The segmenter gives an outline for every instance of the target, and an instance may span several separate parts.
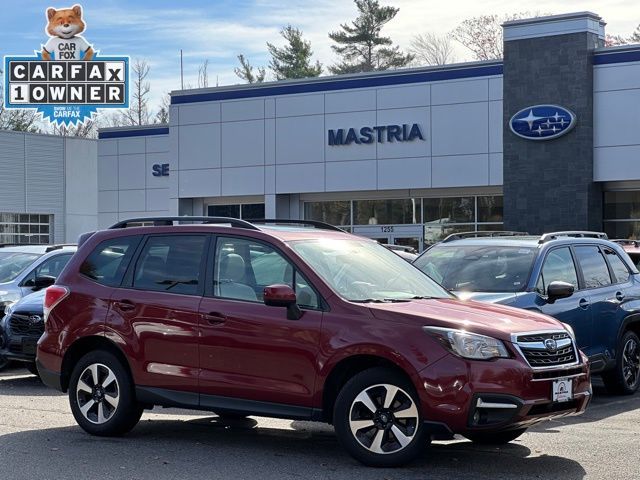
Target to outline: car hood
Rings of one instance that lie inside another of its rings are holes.
[[[553,318],[536,312],[500,305],[469,300],[449,299],[429,299],[395,303],[369,304],[370,311],[377,318],[423,326],[433,326],[466,330],[475,333],[487,335],[507,341],[511,341],[511,334],[539,331],[564,329],[562,324]]]
[[[505,305],[514,304],[519,294],[515,292],[480,292],[458,291],[452,291],[459,299],[466,300],[473,300],[491,303],[497,303]]]
[[[13,311],[22,311],[37,312],[43,310],[43,305],[46,288],[39,291],[28,295],[19,300],[13,307]]]

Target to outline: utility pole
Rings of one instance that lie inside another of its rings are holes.
[[[184,90],[184,86],[183,69],[183,51],[184,50],[180,49],[180,67],[181,85],[181,90]]]

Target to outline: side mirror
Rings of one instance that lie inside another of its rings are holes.
[[[56,278],[51,276],[45,275],[41,276],[39,276],[35,278],[33,282],[33,286],[35,290],[40,290],[48,287],[54,284],[56,280]]]
[[[287,285],[279,284],[275,284],[264,288],[263,300],[265,305],[276,307],[286,307],[287,311],[287,318],[291,320],[297,320],[302,317],[302,312],[297,303],[296,295],[293,289]]]
[[[566,282],[558,281],[553,281],[548,285],[547,290],[548,302],[552,303],[559,299],[566,298],[572,296],[575,290],[574,286]]]

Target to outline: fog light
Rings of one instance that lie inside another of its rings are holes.
[[[473,416],[473,420],[474,424],[478,424],[480,420],[480,412],[477,410],[476,410]]]

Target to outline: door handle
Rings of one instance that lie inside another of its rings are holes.
[[[217,312],[210,312],[208,313],[203,315],[204,320],[211,325],[220,325],[225,323],[227,319],[227,318],[224,314]]]
[[[625,296],[622,292],[618,291],[619,292],[616,292],[615,296],[618,301],[621,302],[624,300]]]
[[[123,300],[114,302],[114,306],[116,306],[119,310],[124,311],[131,311],[135,309],[135,304],[129,300]]]
[[[583,309],[587,309],[588,308],[590,304],[588,300],[584,298],[583,298],[579,300],[579,307]]]

